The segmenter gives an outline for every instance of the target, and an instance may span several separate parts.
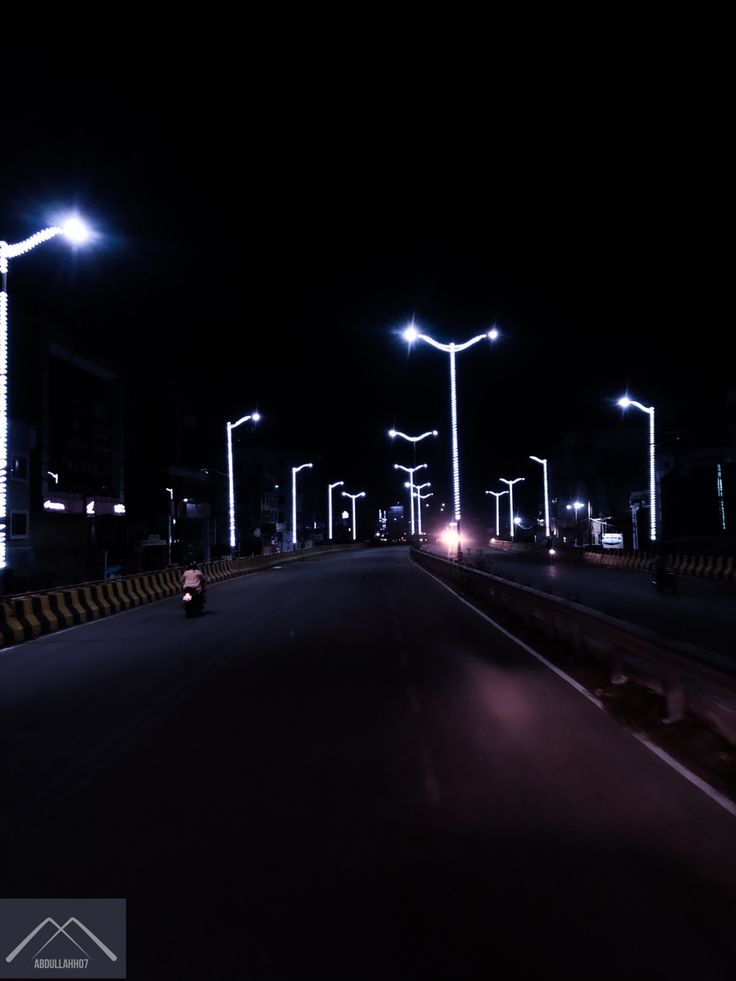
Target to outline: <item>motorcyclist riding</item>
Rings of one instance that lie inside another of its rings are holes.
[[[202,605],[204,605],[206,580],[197,562],[192,561],[188,563],[182,578],[182,590],[193,589],[199,594]]]

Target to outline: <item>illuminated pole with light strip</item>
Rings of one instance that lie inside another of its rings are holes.
[[[653,543],[657,538],[657,509],[655,455],[655,410],[653,406],[646,406],[625,396],[618,400],[618,405],[624,409],[633,406],[649,415],[649,473],[650,507],[650,538]]]
[[[404,339],[411,344],[416,340],[422,340],[437,349],[449,354],[450,362],[450,398],[452,449],[452,479],[454,499],[454,513],[457,535],[457,560],[462,561],[462,550],[460,530],[461,511],[458,436],[456,382],[456,354],[466,350],[478,342],[486,338],[494,342],[498,336],[498,330],[494,328],[487,332],[476,336],[462,344],[451,343],[443,344],[426,335],[419,332],[413,323],[403,332]]]
[[[333,540],[333,513],[332,492],[334,488],[344,485],[344,481],[339,481],[328,485],[328,540]]]
[[[173,537],[172,530],[173,506],[173,495],[174,493],[173,488],[164,488],[169,493],[170,499],[168,521],[168,564],[171,565],[172,559],[172,541]]]
[[[342,496],[351,498],[352,502],[352,538],[354,542],[356,539],[356,499],[367,496],[364,491],[354,495],[343,491]]]
[[[244,416],[234,423],[226,422],[228,465],[229,491],[229,511],[230,545],[231,550],[236,549],[236,528],[234,483],[233,462],[232,439],[232,431],[239,426],[247,421],[252,419],[255,423],[261,419],[259,413],[255,412],[251,414]]]
[[[417,529],[420,536],[422,535],[421,506],[421,501],[433,496],[433,493],[428,493],[422,496],[421,491],[425,488],[431,486],[431,482],[426,482],[420,485],[415,485],[415,489],[417,501]]]
[[[394,469],[399,469],[403,470],[409,474],[409,481],[407,485],[410,490],[410,521],[411,535],[413,536],[415,532],[414,505],[414,489],[413,476],[416,471],[427,467],[427,464],[423,464],[410,468],[398,464],[394,464]]]
[[[89,228],[76,216],[68,218],[62,225],[49,226],[15,245],[0,240],[0,446],[0,570],[7,568],[8,476],[9,413],[8,394],[8,299],[7,286],[8,260],[15,258],[60,235],[64,235],[72,244],[83,244],[90,236]]]
[[[490,491],[485,491],[485,494],[492,495],[495,497],[496,515],[496,537],[499,537],[500,532],[499,529],[499,498],[509,493],[509,491],[498,492]]]
[[[513,485],[518,482],[522,481],[526,478],[517,478],[513,480],[508,480],[503,478],[499,478],[501,482],[507,483],[509,487],[510,519],[510,537],[514,539],[514,526],[513,503]]]
[[[530,455],[529,458],[541,464],[543,468],[544,498],[545,514],[545,531],[546,539],[550,537],[549,503],[548,488],[547,460]]]
[[[296,549],[297,545],[297,517],[296,494],[296,474],[303,469],[313,467],[313,463],[306,463],[296,467],[292,467],[292,540],[293,548]]]

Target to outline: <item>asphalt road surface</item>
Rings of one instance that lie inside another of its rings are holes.
[[[128,911],[128,978],[264,981],[458,979],[727,979],[736,964],[736,819],[649,751],[601,709],[411,562],[405,548],[387,548],[309,559],[212,587],[205,616],[187,621],[175,598],[20,646],[0,656],[2,775],[1,871],[4,897],[125,897]]]

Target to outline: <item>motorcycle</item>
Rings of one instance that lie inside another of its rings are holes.
[[[192,617],[202,614],[204,606],[204,596],[203,591],[190,587],[186,587],[183,592],[182,603],[186,617]]]
[[[654,577],[652,581],[658,592],[674,594],[678,592],[677,578],[674,569],[668,565],[664,565],[654,569]]]

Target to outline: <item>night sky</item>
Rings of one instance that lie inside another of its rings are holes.
[[[656,408],[663,432],[718,419],[734,377],[724,350],[731,307],[725,304],[728,89],[717,52],[654,35],[647,39],[626,31],[604,48],[598,34],[563,46],[550,36],[487,29],[471,22],[414,24],[372,20],[250,20],[241,26],[201,7],[190,23],[167,23],[142,9],[67,5],[6,16],[2,48],[6,92],[0,197],[0,237],[16,242],[54,220],[54,208],[79,207],[99,232],[94,247],[75,253],[54,242],[11,264],[11,309],[45,315],[116,356],[139,391],[174,373],[213,427],[213,460],[221,450],[224,422],[258,407],[263,414],[261,444],[324,454],[323,479],[369,491],[376,507],[399,495],[393,460],[411,463],[410,447],[392,449],[384,431],[393,425],[409,434],[437,427],[442,437],[428,454],[438,490],[449,477],[448,358],[422,344],[409,354],[398,332],[411,319],[439,340],[460,342],[497,324],[502,339],[459,356],[460,434],[466,499],[532,469],[527,455],[547,456],[566,429],[624,425],[614,400],[625,391]]]

